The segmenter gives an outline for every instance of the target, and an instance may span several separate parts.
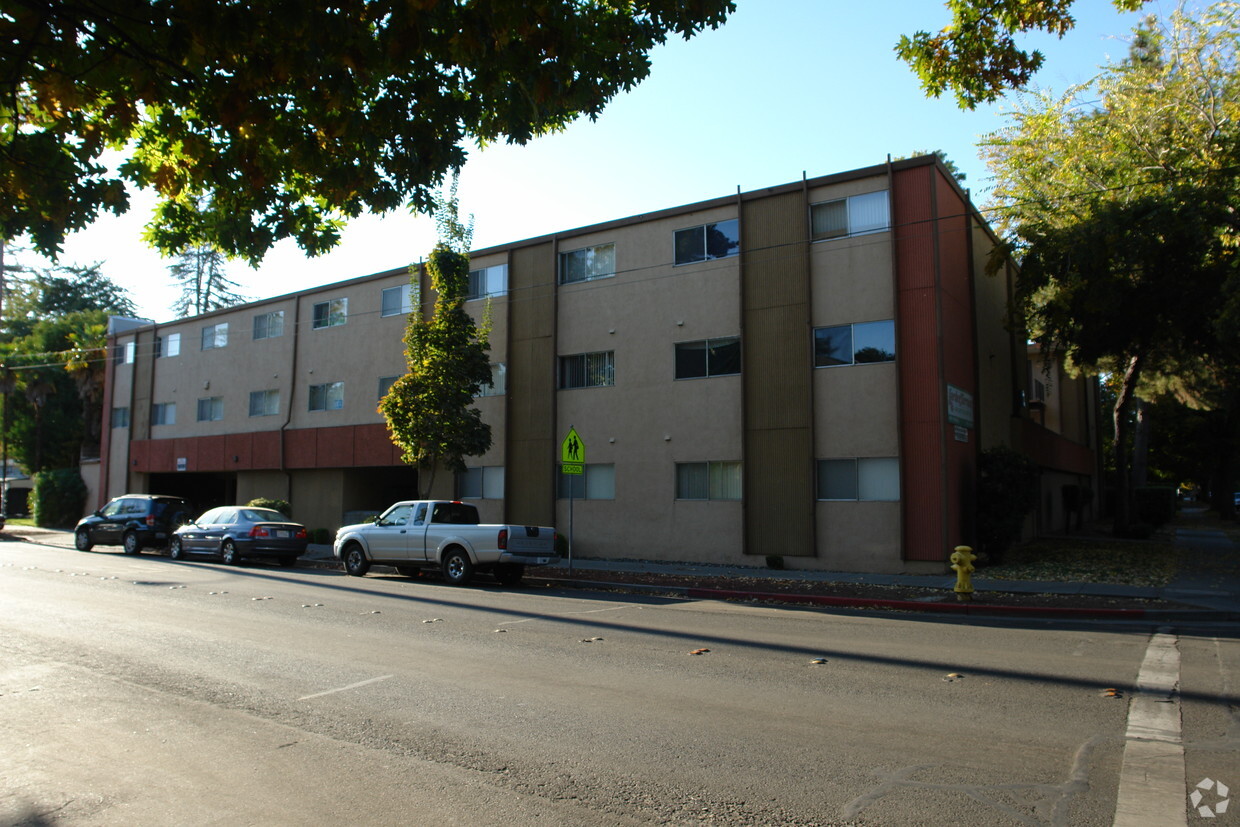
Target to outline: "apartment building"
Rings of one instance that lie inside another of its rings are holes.
[[[984,272],[995,239],[958,184],[935,158],[926,156],[781,185],[473,251],[469,308],[479,320],[489,306],[494,382],[476,401],[493,432],[493,446],[463,474],[437,473],[435,494],[475,500],[488,520],[567,527],[571,516],[575,555],[760,565],[777,556],[792,568],[860,571],[942,571],[953,546],[972,540],[977,457],[987,447],[1006,444],[1033,456],[1042,467],[1043,503],[1035,527],[1055,528],[1069,519],[1059,496],[1065,485],[1098,490],[1097,399],[1092,384],[1050,372],[1003,320],[1016,271]],[[416,494],[417,472],[403,465],[375,406],[404,367],[402,338],[408,313],[432,309],[425,274],[400,268],[174,322],[116,329],[106,387],[111,428],[105,428],[98,499],[134,490],[179,494],[205,507],[262,496],[288,498],[298,521],[333,529],[349,518]],[[584,474],[560,474],[561,446],[571,427],[585,446]]]

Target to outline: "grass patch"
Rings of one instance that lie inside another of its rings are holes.
[[[6,517],[5,521],[7,525],[17,525],[33,527],[35,524],[33,518],[28,517],[24,518],[18,518]]]
[[[1129,542],[1114,540],[1056,540],[1036,540],[1013,548],[1006,553],[1002,564],[979,569],[977,576],[998,579],[1105,583],[1149,587],[1164,587],[1173,579],[1178,567],[1179,551],[1170,542]]]

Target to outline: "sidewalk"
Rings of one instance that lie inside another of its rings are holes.
[[[1187,562],[1172,583],[1160,588],[1081,582],[1020,581],[986,578],[983,570],[974,576],[975,600],[966,604],[954,600],[955,575],[892,575],[632,560],[576,559],[553,568],[528,570],[527,578],[567,588],[607,588],[699,599],[724,599],[854,608],[881,608],[953,614],[1132,619],[1240,621],[1240,549],[1223,531],[1200,527],[1193,511],[1186,509],[1173,528],[1176,545],[1187,549]],[[1171,610],[1136,608],[1059,608],[1039,605],[1001,606],[986,602],[986,594],[1068,595],[1127,600],[1165,600],[1191,608]],[[10,525],[0,535],[58,547],[73,548],[72,531]],[[933,591],[939,597],[913,600],[833,595],[843,586],[916,589]],[[310,545],[300,564],[338,568],[329,545]],[[776,583],[799,583],[797,593],[773,588]],[[636,582],[624,582],[627,575]]]

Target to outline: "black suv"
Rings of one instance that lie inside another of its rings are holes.
[[[79,521],[75,530],[75,545],[78,550],[88,551],[95,545],[122,545],[126,554],[136,554],[146,547],[165,548],[172,531],[189,520],[189,506],[183,499],[172,496],[141,494],[127,494],[112,500],[101,509]]]

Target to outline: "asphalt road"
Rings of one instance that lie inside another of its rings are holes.
[[[904,615],[866,616],[782,608],[482,586],[461,588],[391,576],[349,578],[338,571],[183,562],[101,548],[88,553],[10,541],[0,544],[0,825],[355,824],[582,825],[676,824],[1075,825],[1143,824],[1240,822],[1240,804],[1207,822],[1187,797],[1202,780],[1200,807],[1221,804],[1218,782],[1240,791],[1240,640],[1221,633],[1151,635],[1150,629],[1087,625],[988,625]],[[1174,673],[1173,691],[1159,690],[1157,676]],[[1159,753],[1142,764],[1140,746]]]

